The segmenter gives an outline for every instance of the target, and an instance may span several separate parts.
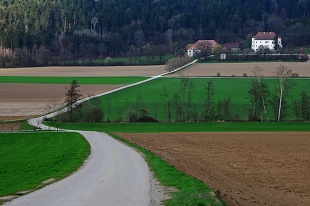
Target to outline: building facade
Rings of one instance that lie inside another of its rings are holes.
[[[255,52],[262,49],[266,48],[271,50],[275,50],[275,46],[276,44],[275,40],[277,40],[278,48],[282,48],[282,41],[281,37],[276,35],[275,32],[259,32],[254,36],[252,38],[252,44],[251,49],[255,51]]]

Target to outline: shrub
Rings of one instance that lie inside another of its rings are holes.
[[[137,119],[136,120],[135,122],[157,122],[159,121],[155,119],[155,118],[147,116],[143,116]]]

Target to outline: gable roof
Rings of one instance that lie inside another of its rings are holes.
[[[194,44],[198,47],[199,46],[206,47],[204,48],[209,47],[213,48],[217,45],[219,44],[214,40],[199,40]]]
[[[217,44],[218,46],[218,43],[214,40],[199,40],[194,44],[193,44],[188,47],[188,50],[192,50],[196,49],[201,50],[199,49],[204,49],[208,48],[208,47],[213,49]]]
[[[259,32],[254,36],[252,37],[255,38],[257,40],[272,40],[274,39],[276,35],[275,32]],[[280,36],[279,38],[281,38]]]

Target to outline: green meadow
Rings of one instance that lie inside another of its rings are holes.
[[[268,131],[272,132],[299,131],[310,131],[310,122],[174,122],[138,123],[79,123],[57,122],[45,122],[45,124],[50,126],[55,127],[59,126],[60,128],[74,130],[97,131],[109,132],[110,133],[116,132],[131,133],[146,133],[169,132],[246,132],[251,131],[255,132]]]
[[[166,103],[162,96],[164,87],[166,87],[169,95],[169,99],[172,99],[174,94],[177,93],[181,96],[180,82],[180,78],[160,78],[153,81],[133,87],[105,96],[99,98],[100,102],[105,114],[104,120],[117,121],[128,121],[130,113],[136,112],[138,115],[141,109],[147,112],[148,115],[160,121],[167,121],[166,107]],[[193,91],[191,95],[191,110],[197,114],[200,118],[203,113],[206,97],[206,91],[205,87],[208,81],[212,81],[214,86],[214,96],[212,100],[215,108],[218,101],[222,101],[230,97],[231,103],[231,111],[239,116],[239,120],[247,120],[251,109],[250,95],[248,93],[250,86],[251,78],[191,78],[193,81]],[[291,80],[296,84],[289,92],[289,95],[286,99],[288,103],[287,118],[286,120],[295,120],[292,104],[293,100],[300,99],[300,93],[304,90],[310,95],[310,79],[304,79],[300,78]],[[265,79],[271,93],[276,93],[276,87],[279,81],[275,79]],[[276,119],[270,105],[267,109],[270,121]],[[172,106],[172,119],[175,119],[176,114],[175,113]]]
[[[39,132],[35,133],[1,133],[0,140],[0,196],[15,194],[20,191],[37,189],[39,184],[44,181],[53,178],[58,180],[67,176],[79,168],[90,153],[90,146],[86,140],[78,133],[57,132]]]
[[[79,84],[130,84],[135,83],[149,78],[147,77],[136,77],[132,76],[126,77],[47,77],[15,76],[0,76],[0,83],[21,83],[42,84],[70,84],[73,80],[77,80]]]

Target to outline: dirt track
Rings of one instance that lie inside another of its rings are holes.
[[[197,63],[179,72],[169,75],[170,76],[180,76],[181,74],[185,76],[217,76],[218,71],[221,76],[231,77],[232,76],[243,76],[245,73],[248,76],[252,76],[252,71],[256,65],[261,67],[264,70],[263,75],[266,76],[274,76],[274,72],[279,65],[283,65],[288,67],[288,69],[292,69],[292,73],[298,73],[300,77],[310,77],[310,61],[306,62],[266,62],[244,63]]]
[[[80,67],[40,67],[22,68],[18,68],[0,69],[0,75],[3,76],[58,76],[81,77],[79,76],[88,77],[95,77],[118,76],[154,76],[158,74],[164,73],[164,65],[159,65],[157,66],[121,66],[99,67],[95,67],[91,66],[87,67],[82,66]]]
[[[9,84],[0,84],[0,95],[1,99],[0,104],[0,120],[4,120],[21,119],[35,116],[44,114],[50,112],[48,105],[53,104],[60,108],[63,104],[65,97],[66,87],[69,85],[53,84]],[[85,98],[90,94],[98,94],[121,86],[123,85],[83,85],[79,88],[82,94]]]
[[[174,133],[140,134],[117,134],[124,138],[144,147],[162,157],[168,162],[178,169],[203,181],[215,191],[219,191],[224,200],[230,205],[273,205],[297,205],[302,206],[310,205],[310,149],[310,133],[270,133],[262,132],[260,133]]]

